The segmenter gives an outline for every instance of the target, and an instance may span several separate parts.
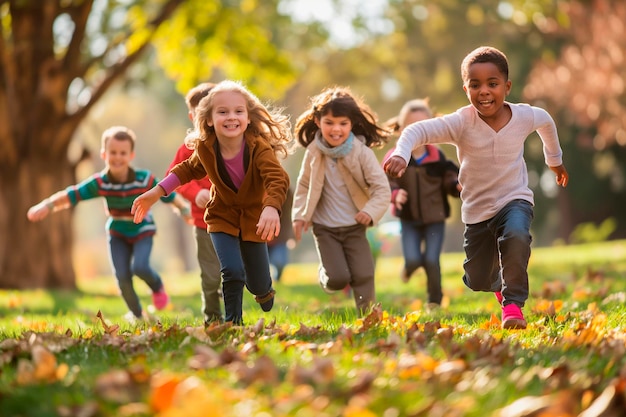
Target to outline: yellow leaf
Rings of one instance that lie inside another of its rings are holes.
[[[348,405],[344,411],[343,416],[344,417],[377,417],[377,415],[365,408],[360,406]]]

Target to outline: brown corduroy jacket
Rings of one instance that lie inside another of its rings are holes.
[[[245,135],[244,165],[245,175],[240,188],[236,189],[226,171],[225,166],[220,154],[217,139],[213,137],[197,143],[197,148],[190,158],[172,168],[171,172],[176,174],[182,184],[208,176],[212,183],[210,200],[205,211],[205,220],[209,232],[221,232],[236,236],[241,235],[242,240],[256,242],[264,241],[256,234],[256,227],[263,208],[267,206],[275,207],[280,213],[289,185],[289,176],[280,163],[274,151],[269,144],[260,138]]]

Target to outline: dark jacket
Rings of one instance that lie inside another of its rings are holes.
[[[426,157],[419,163],[412,157],[405,172],[400,178],[389,178],[390,185],[392,192],[392,214],[402,219],[416,221],[426,224],[444,221],[450,214],[450,207],[447,196],[459,197],[459,192],[457,188],[459,169],[455,163],[447,159],[441,150],[433,145],[426,145],[427,153]],[[400,188],[407,191],[408,199],[399,211],[395,205],[395,199]],[[394,152],[392,148],[387,155]]]

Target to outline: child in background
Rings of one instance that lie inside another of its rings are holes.
[[[132,211],[136,222],[140,222],[154,203],[161,197],[174,191],[179,185],[208,176],[212,183],[210,200],[206,207],[205,218],[212,241],[221,265],[223,295],[225,307],[225,321],[238,325],[243,325],[242,301],[244,284],[254,296],[264,312],[273,308],[275,293],[270,272],[267,243],[280,234],[280,210],[284,202],[289,184],[289,177],[279,162],[277,154],[287,155],[291,137],[288,117],[279,112],[266,108],[259,99],[239,83],[227,80],[215,85],[197,107],[194,122],[197,139],[193,142],[194,152],[190,158],[173,167],[169,175],[156,186],[134,200]]]
[[[200,269],[202,310],[205,325],[222,320],[221,299],[220,289],[221,285],[221,278],[220,265],[204,219],[205,208],[210,198],[211,181],[206,176],[198,180],[193,180],[186,184],[180,186],[176,191],[191,203],[191,212],[195,225],[194,229],[198,262]],[[185,99],[188,110],[188,117],[193,123],[196,109],[201,99],[206,96],[215,84],[211,83],[201,83],[193,88],[186,94]],[[178,150],[168,169],[168,174],[174,166],[190,157],[194,150],[183,143]]]
[[[30,221],[41,221],[51,213],[74,206],[81,201],[104,196],[108,217],[106,225],[108,236],[110,262],[123,298],[131,313],[126,317],[131,321],[143,318],[143,310],[138,296],[133,285],[133,275],[138,275],[152,290],[153,305],[160,310],[165,308],[169,300],[160,276],[150,265],[150,258],[156,226],[149,212],[141,223],[134,224],[131,209],[134,198],[157,184],[157,179],[147,170],[133,169],[130,165],[135,156],[134,147],[136,138],[134,132],[124,126],[113,126],[102,133],[101,156],[106,165],[103,171],[95,174],[78,184],[56,193],[29,209],[27,215]],[[186,221],[191,221],[189,210],[184,199],[174,193],[162,199],[163,201],[174,204]]]
[[[327,88],[312,99],[310,107],[298,118],[295,130],[299,143],[306,148],[295,190],[292,217],[296,241],[300,241],[302,234],[312,224],[312,231],[320,260],[319,283],[326,292],[342,290],[349,284],[352,289],[358,313],[362,315],[375,301],[374,261],[366,235],[366,229],[379,221],[386,212],[391,196],[388,181],[371,147],[384,145],[390,132],[378,126],[374,114],[345,87]]]
[[[268,248],[270,264],[272,268],[272,277],[277,283],[281,279],[283,271],[289,260],[289,253],[290,249],[294,244],[294,235],[291,220],[291,211],[293,203],[293,192],[290,186],[288,190],[286,198],[281,211],[281,228],[279,236],[268,242]]]
[[[457,153],[460,164],[459,181],[461,186],[462,219],[465,224],[464,245],[466,255],[463,281],[471,290],[493,292],[502,306],[502,329],[525,329],[527,324],[522,311],[529,292],[527,268],[531,250],[530,226],[533,216],[533,193],[528,184],[528,174],[523,156],[525,142],[529,134],[536,131],[542,140],[546,165],[555,173],[557,184],[566,187],[569,177],[562,161],[562,153],[554,121],[545,110],[525,104],[504,101],[511,88],[506,55],[492,47],[479,47],[465,57],[461,66],[463,86],[470,103],[451,114],[414,123],[404,129],[393,153],[384,163],[384,169],[390,176],[401,177],[415,148],[431,143],[450,143],[457,147]]]
[[[401,274],[402,281],[407,283],[414,272],[420,267],[424,267],[427,279],[427,288],[428,304],[432,307],[440,305],[443,297],[441,278],[440,256],[445,234],[445,220],[450,214],[450,207],[447,196],[459,197],[458,182],[458,168],[455,163],[447,159],[442,151],[434,145],[426,145],[413,148],[407,169],[401,177],[388,177],[392,191],[391,206],[392,213],[400,219],[402,248],[404,260],[404,267]],[[393,131],[400,132],[408,125],[417,121],[428,119],[433,117],[428,101],[416,99],[405,103],[397,117],[388,122]],[[392,155],[394,147],[386,155]]]

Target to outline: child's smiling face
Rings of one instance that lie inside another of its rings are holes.
[[[250,123],[245,97],[240,93],[236,91],[220,91],[214,95],[213,108],[211,114],[211,119],[208,124],[214,127],[216,135],[220,138],[241,138]]]
[[[511,81],[506,79],[506,76],[500,72],[498,68],[494,63],[488,62],[471,64],[468,69],[467,77],[464,81],[463,88],[471,104],[478,112],[481,118],[486,119],[490,119],[497,118],[500,111],[502,111],[505,98],[509,94],[511,86]]]
[[[348,117],[344,116],[334,117],[332,113],[328,113],[319,119],[315,119],[315,123],[320,129],[323,137],[329,146],[334,147],[341,145],[349,138],[352,128],[352,122]]]
[[[135,154],[133,150],[133,143],[129,140],[123,140],[112,137],[107,140],[104,148],[101,152],[101,157],[105,162],[111,175],[115,178],[122,181],[126,179],[131,162],[134,158]]]

